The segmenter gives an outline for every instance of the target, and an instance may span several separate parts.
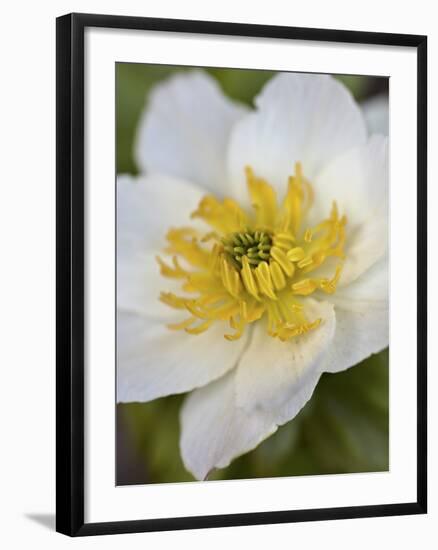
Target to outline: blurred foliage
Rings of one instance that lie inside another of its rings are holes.
[[[379,471],[387,471],[389,462],[388,350],[371,357],[359,365],[341,373],[323,375],[311,399],[297,417],[285,425],[253,451],[237,459],[227,468],[213,472],[210,479],[227,479]],[[152,483],[189,481],[194,479],[184,468],[179,451],[179,412],[184,396],[176,395],[145,403],[119,404],[117,408],[118,420],[117,483]],[[178,67],[119,63],[116,67],[117,105],[117,173],[138,173],[132,154],[135,131],[149,91],[154,84],[176,72],[188,69]],[[236,100],[251,105],[254,97],[273,73],[268,71],[205,69],[216,78],[225,93]],[[359,76],[338,76],[358,100],[385,89],[388,80]]]

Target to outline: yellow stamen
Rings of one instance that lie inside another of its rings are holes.
[[[163,276],[171,278],[186,278],[188,273],[188,272],[182,269],[179,264],[176,256],[173,256],[172,261],[174,265],[173,268],[167,265],[161,258],[157,256],[156,258],[160,266],[160,272]]]
[[[272,247],[271,251],[271,255],[274,260],[278,263],[288,277],[292,277],[294,273],[295,269],[293,264],[289,260],[286,253],[280,249],[276,247]]]
[[[206,196],[201,201],[197,210],[190,217],[203,219],[207,223],[221,233],[228,233],[241,230],[247,225],[247,217],[245,213],[234,200],[228,199],[224,200],[222,203],[212,196]]]
[[[201,323],[195,327],[191,328],[187,328],[187,327],[184,329],[187,333],[195,335],[200,334],[206,331],[211,325],[213,321],[214,320],[209,320],[202,323]]]
[[[311,294],[316,290],[318,286],[316,282],[310,279],[305,279],[293,284],[292,285],[291,287],[294,294],[301,295],[305,296]]]
[[[221,279],[223,284],[226,289],[233,297],[238,298],[242,286],[240,280],[239,274],[233,266],[228,262],[223,255],[221,262]]]
[[[332,294],[335,292],[337,284],[338,284],[342,271],[343,265],[341,264],[336,267],[336,271],[334,277],[330,280],[322,280],[320,286],[321,290],[322,290],[327,293]]]
[[[253,171],[249,166],[245,168],[249,193],[252,203],[252,205],[256,212],[256,224],[263,227],[272,227],[274,226],[277,214],[277,204],[275,191],[265,180],[255,177]]]
[[[175,309],[186,309],[186,300],[183,298],[178,297],[171,293],[166,293],[162,292],[160,295],[160,301],[167,305],[172,307]]]
[[[194,323],[196,319],[193,317],[191,317],[179,323],[168,324],[167,327],[171,330],[179,330],[188,328],[190,325]]]
[[[310,243],[312,239],[312,231],[311,229],[307,229],[304,234],[304,236],[303,238],[306,243]]]
[[[190,317],[167,326],[172,330],[183,330],[190,334],[202,334],[216,321],[227,322],[233,332],[223,336],[231,341],[241,338],[247,326],[266,316],[268,334],[285,342],[317,328],[323,320],[311,318],[307,314],[306,297],[319,291],[330,294],[335,292],[342,273],[347,220],[345,216],[340,217],[337,204],[333,201],[328,217],[313,227],[302,228],[308,211],[313,202],[313,189],[304,176],[301,164],[296,162],[294,175],[289,178],[286,196],[282,205],[278,206],[275,191],[266,181],[256,176],[250,167],[246,167],[248,189],[254,212],[247,212],[234,201],[227,198],[221,201],[212,196],[204,196],[192,217],[201,219],[211,226],[211,231],[201,234],[191,227],[173,228],[168,231],[166,252],[172,255],[171,263],[157,257],[161,273],[164,277],[180,280],[182,290],[191,294],[191,299],[168,292],[161,293],[160,301],[177,310],[186,311]],[[309,275],[326,262],[327,258],[339,259],[332,278],[320,278]],[[182,266],[178,258],[184,258]]]
[[[258,291],[255,279],[248,260],[247,256],[244,256],[242,259],[243,266],[241,272],[242,279],[246,289],[249,294],[258,300],[259,298]]]
[[[280,266],[277,262],[273,260],[270,264],[270,270],[273,282],[276,290],[279,290],[283,289],[286,285],[286,279],[284,274]]]
[[[274,290],[269,267],[266,262],[261,262],[258,266],[254,271],[260,289],[262,293],[273,300],[277,300]]]
[[[299,247],[297,247],[290,249],[287,253],[287,257],[291,262],[295,262],[299,261],[303,259],[305,255],[305,253],[303,249]]]
[[[297,263],[298,267],[301,268],[310,266],[313,262],[313,258],[310,256],[306,256],[308,257],[305,257]]]

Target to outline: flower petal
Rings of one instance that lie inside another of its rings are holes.
[[[216,323],[204,333],[194,336],[188,334],[182,330],[175,331],[168,329],[164,323],[133,314],[118,312],[117,333],[117,402],[144,402],[163,396],[185,392],[204,385],[221,376],[236,365],[246,342],[246,334],[236,341],[230,342],[226,341],[223,336],[229,327],[224,323]]]
[[[336,308],[348,309],[354,311],[361,311],[368,308],[370,303],[375,303],[380,306],[384,304],[388,305],[389,288],[388,275],[389,264],[387,255],[385,255],[357,279],[352,283],[344,287],[340,288],[332,295],[324,295],[324,298],[334,304]]]
[[[355,365],[369,356],[382,350],[389,345],[389,318],[388,295],[388,263],[386,257],[378,262],[357,280],[350,285],[337,291],[330,300],[335,304],[336,318],[336,329],[333,342],[324,359],[323,371],[332,372],[338,372]]]
[[[202,195],[201,189],[187,182],[162,175],[151,175],[151,176],[135,178],[128,176],[119,176],[117,182],[117,303],[119,309],[140,313],[153,318],[166,319],[175,312],[159,301],[160,291],[176,292],[180,293],[180,282],[161,276],[156,255],[164,257],[163,250],[166,245],[165,236],[170,227],[189,225],[196,227],[203,226],[202,222],[190,220],[190,214],[195,210]]]
[[[237,104],[226,98],[213,78],[200,71],[192,71],[187,73],[178,74],[159,85],[153,90],[139,126],[136,145],[136,159],[139,168],[144,171],[155,171],[188,179],[220,195],[225,175],[225,152],[231,127],[245,111],[244,107]]]
[[[255,410],[278,411],[283,407],[293,409],[293,403],[302,386],[305,386],[307,382],[321,372],[320,368],[321,358],[331,343],[335,330],[335,318],[333,305],[327,302],[319,302],[307,297],[304,311],[311,322],[321,317],[322,321],[320,326],[304,335],[292,339],[286,342],[268,336],[264,324],[260,322],[255,326],[251,342],[239,362],[236,375],[236,392],[238,405],[250,413]]]
[[[324,317],[324,321],[319,328],[291,342],[281,342],[267,335],[266,329],[260,321],[254,328],[253,340],[235,369],[220,379],[194,392],[187,398],[181,413],[182,432],[181,439],[181,452],[186,468],[199,479],[204,479],[211,469],[225,467],[235,458],[254,448],[262,441],[276,431],[277,427],[294,418],[310,398],[321,374],[321,359],[334,334],[334,314],[332,305],[308,299],[308,315]]]
[[[288,176],[292,175],[296,161],[301,161],[304,175],[312,180],[322,167],[335,157],[349,149],[363,144],[366,140],[366,127],[362,112],[345,86],[330,76],[310,74],[282,73],[271,79],[256,99],[257,111],[245,116],[235,125],[231,137],[228,159],[230,185],[229,192],[241,200],[246,196],[244,169],[246,165],[250,165],[257,176],[266,179],[280,191],[282,197],[285,191]]]
[[[181,290],[181,281],[167,278],[161,275],[159,265],[156,258],[159,254],[164,257],[160,251],[154,252],[134,253],[128,257],[121,255],[117,265],[117,306],[119,310],[144,315],[150,318],[170,322],[175,316],[175,310],[159,300],[161,292],[171,292],[180,296],[185,295]]]
[[[250,413],[237,405],[235,391],[235,379],[236,370],[234,369],[222,378],[202,388],[193,391],[187,398],[181,411],[181,454],[186,468],[198,479],[205,479],[211,470],[228,466],[232,460],[256,447],[276,431],[278,426],[292,419],[309,400],[320,377],[320,373],[309,378],[307,382],[298,389],[293,398],[278,411],[255,410]]]
[[[377,133],[387,136],[389,135],[389,100],[387,94],[379,94],[364,102],[361,105],[368,129],[370,134]]]
[[[311,214],[312,220],[316,221],[327,216],[332,203],[336,201],[340,214],[347,216],[345,253],[346,257],[340,283],[342,287],[355,279],[387,252],[388,242],[388,143],[386,137],[374,135],[365,146],[351,150],[330,163],[313,182],[315,193],[315,202]]]
[[[125,175],[117,177],[117,247],[118,261],[121,256],[125,257],[139,252],[143,253],[149,250],[160,250],[166,245],[165,236],[170,227],[189,225],[193,225],[190,215],[197,207],[204,193],[201,188],[186,181],[163,175],[154,174],[149,176],[133,177]]]
[[[225,467],[236,457],[254,448],[266,438],[276,431],[277,427],[268,414],[256,411],[249,414],[236,405],[235,395],[234,370],[221,378],[206,386],[191,393],[187,398],[181,411],[181,437],[180,444],[182,457],[186,468],[198,479],[204,479],[212,469]]]

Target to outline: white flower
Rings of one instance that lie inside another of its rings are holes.
[[[283,424],[293,418],[310,398],[322,373],[344,370],[388,346],[388,196],[387,137],[368,134],[363,113],[344,86],[329,76],[284,73],[273,78],[256,99],[253,112],[228,100],[205,73],[193,72],[177,75],[154,89],[140,126],[136,149],[137,163],[145,176],[119,176],[117,188],[117,240],[118,358],[117,397],[119,402],[148,401],[162,396],[191,391],[181,411],[181,452],[185,466],[197,479],[204,479],[210,470],[227,466],[234,458],[254,448]]]

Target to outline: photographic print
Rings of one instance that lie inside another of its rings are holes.
[[[388,128],[389,106],[387,77],[337,75],[116,63],[117,342],[116,361],[117,390],[116,485],[122,485],[387,471],[389,467],[388,344],[388,265]]]
[[[57,336],[57,444],[57,531],[72,536],[270,524],[427,513],[427,66],[427,36],[92,14],[68,14],[57,18]]]

